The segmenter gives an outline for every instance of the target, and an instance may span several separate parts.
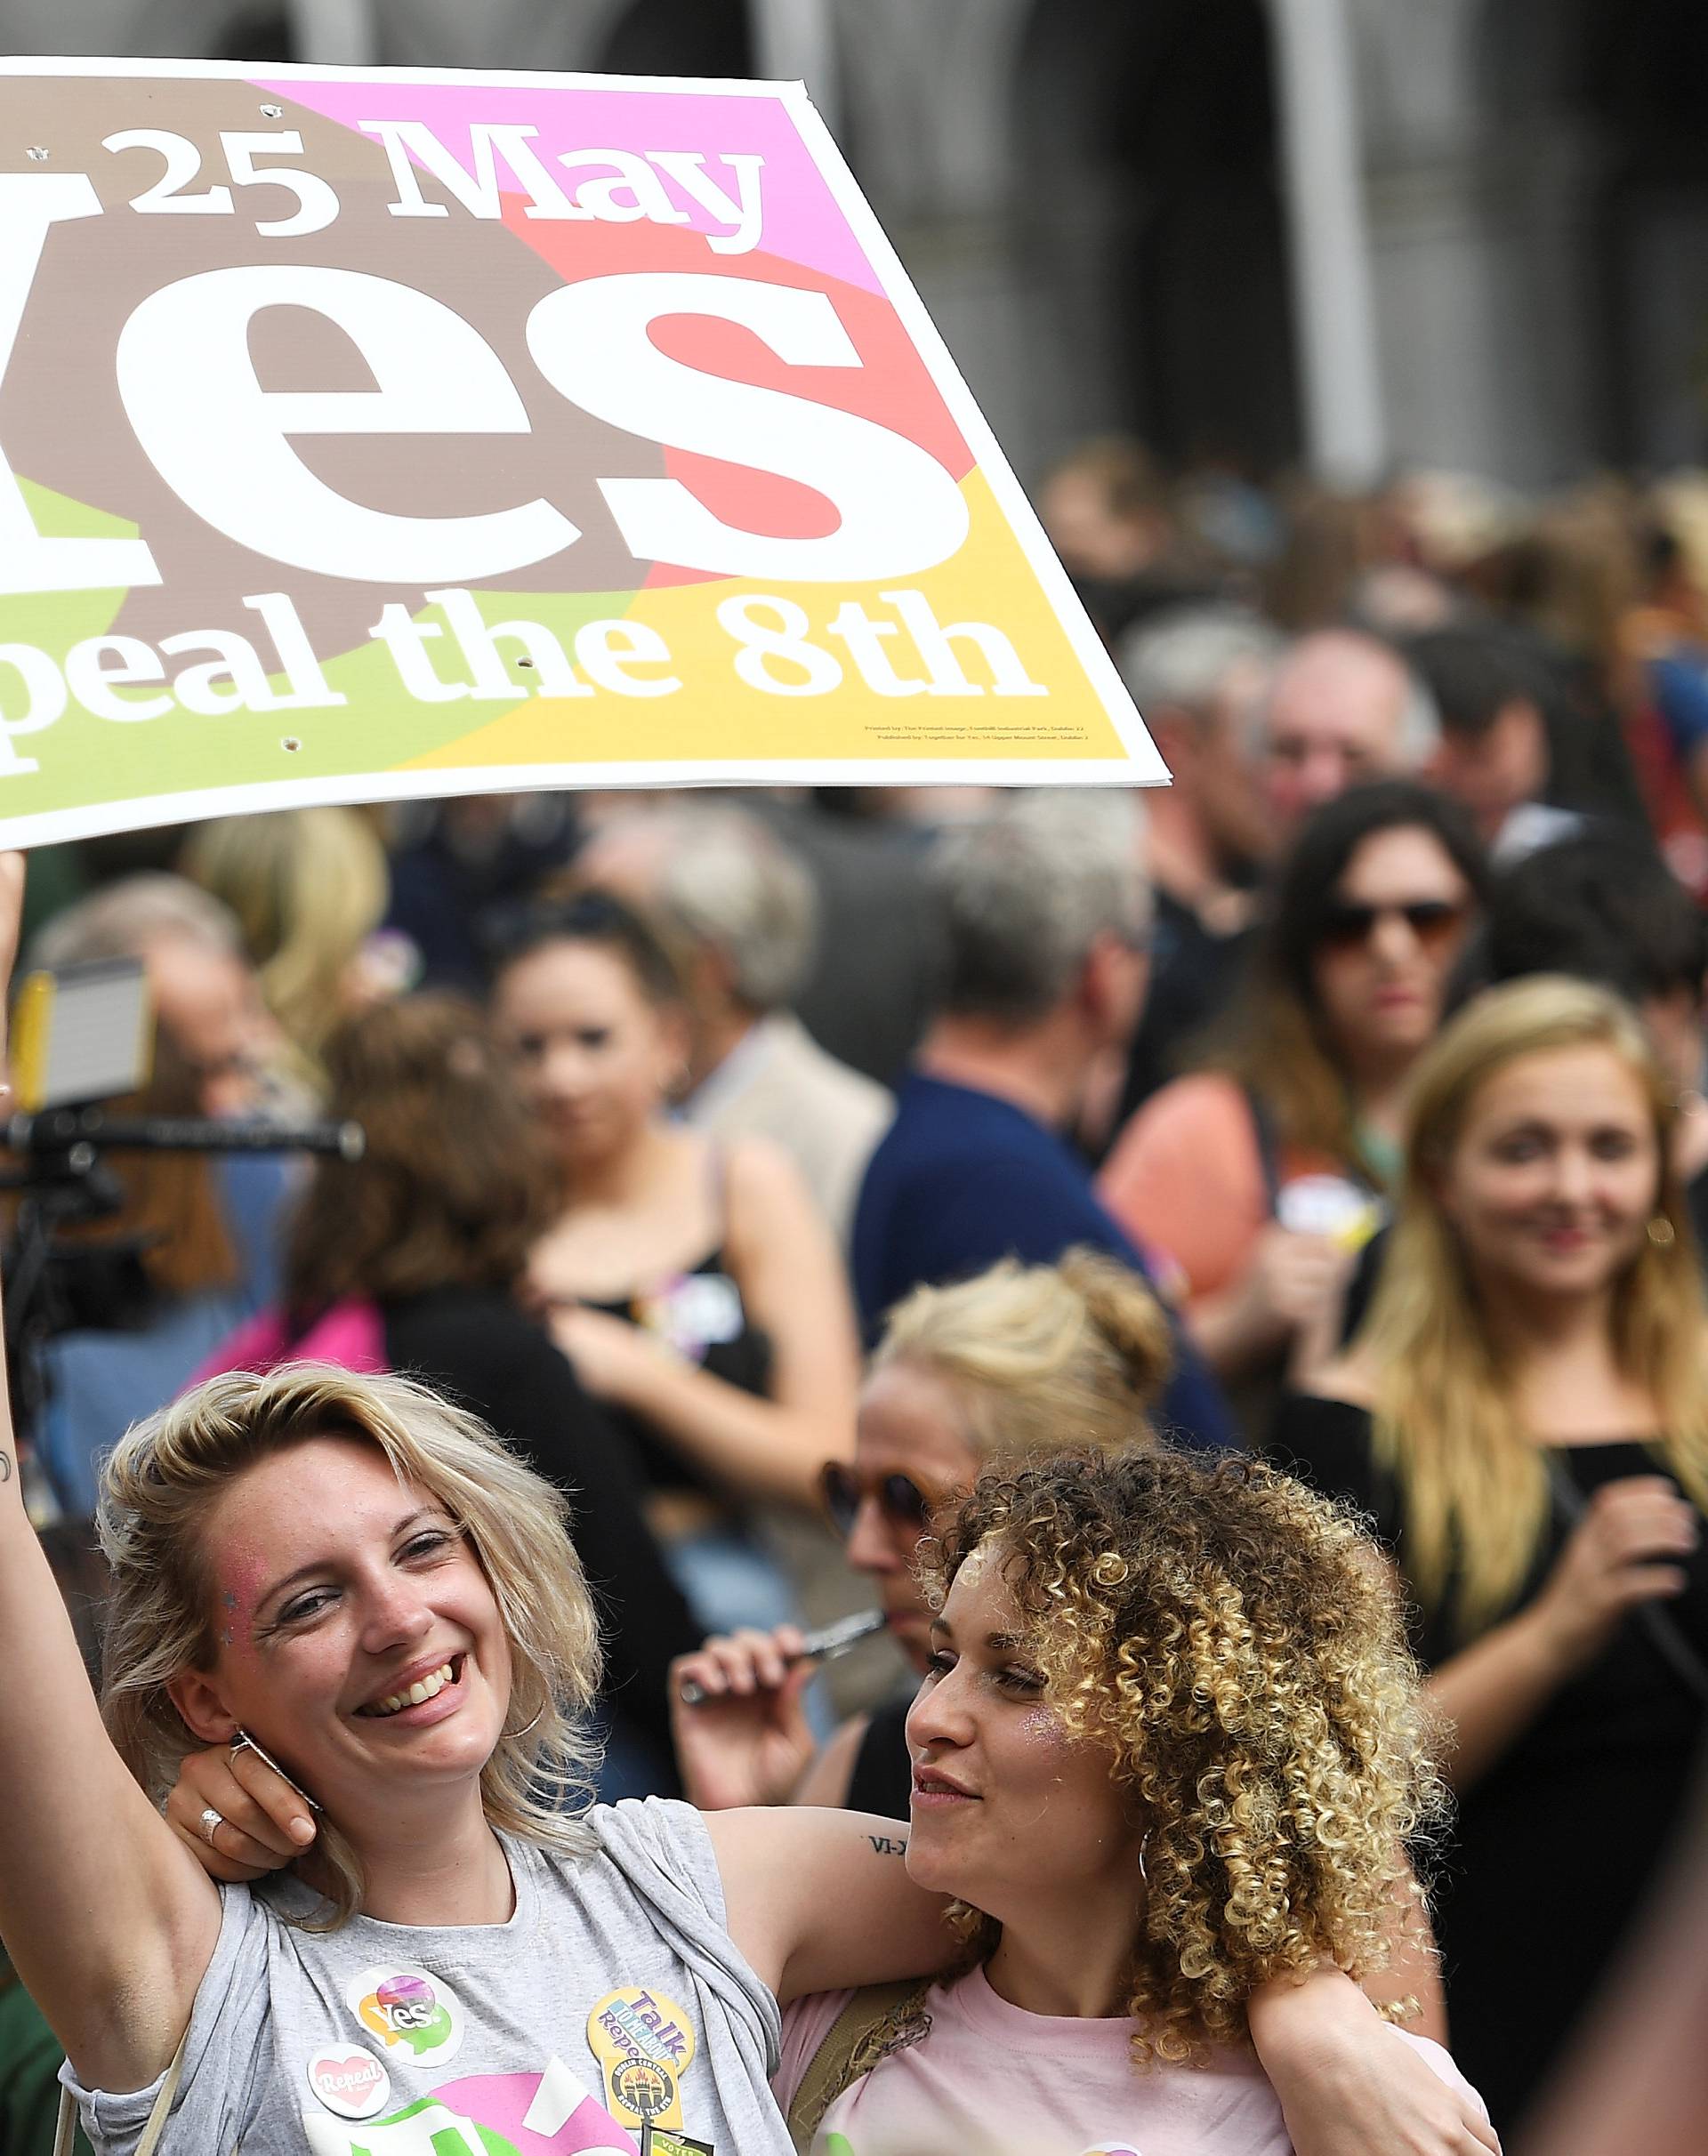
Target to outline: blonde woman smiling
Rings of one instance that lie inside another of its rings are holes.
[[[1315,1480],[1374,1513],[1420,1619],[1416,1638],[1454,1742],[1446,1767],[1460,1799],[1456,1848],[1438,1914],[1454,2028],[1462,2058],[1503,2130],[1517,2122],[1617,1946],[1677,1829],[1708,1716],[1708,1565],[1700,1533],[1708,1491],[1708,1312],[1672,1157],[1673,1098],[1635,1014],[1607,991],[1543,975],[1489,992],[1461,1015],[1419,1065],[1399,1214],[1367,1323],[1318,1396],[1284,1403],[1274,1444]],[[1599,1822],[1593,1862],[1583,1862],[1587,1821]]]

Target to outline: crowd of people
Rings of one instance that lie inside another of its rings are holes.
[[[1355,500],[1163,481],[1132,444],[1096,442],[1050,476],[1038,506],[1171,769],[1167,791],[624,793],[302,810],[55,850],[2,892],[28,968],[140,961],[157,1020],[141,1113],[359,1122],[362,1154],[112,1154],[105,1217],[60,1227],[15,1349],[18,1439],[0,1448],[0,1763],[10,1800],[0,1911],[0,2156],[47,2156],[60,2059],[96,2154],[660,2150],[993,2156],[1469,2156],[1537,2130],[1701,1815],[1708,1686],[1708,573],[1693,495],[1601,486],[1538,511],[1439,479]],[[871,1608],[882,1635],[821,1664],[818,1628]]]

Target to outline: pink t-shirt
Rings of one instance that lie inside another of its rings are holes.
[[[930,2039],[888,2057],[833,2103],[812,2143],[811,2156],[1292,2156],[1279,2102],[1253,2055],[1217,2048],[1206,2067],[1155,2066],[1140,2072],[1131,2063],[1131,2022],[1035,2016],[1003,2001],[979,1969],[929,1994]],[[782,2062],[772,2086],[786,2110],[815,2051],[850,1995],[847,1991],[803,1999],[786,2011]],[[1413,2045],[1438,2073],[1482,2107],[1442,2047],[1396,2030],[1395,2040]]]

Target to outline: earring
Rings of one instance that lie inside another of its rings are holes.
[[[1670,1249],[1676,1242],[1676,1231],[1671,1219],[1664,1213],[1659,1213],[1650,1219],[1646,1229],[1648,1242],[1658,1250]]]

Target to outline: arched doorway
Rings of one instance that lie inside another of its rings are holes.
[[[1485,0],[1482,76],[1492,90],[1486,124],[1497,147],[1516,125],[1541,160],[1562,161],[1575,177],[1565,242],[1567,303],[1553,318],[1534,319],[1531,364],[1545,377],[1557,364],[1549,346],[1553,336],[1576,341],[1587,367],[1584,454],[1592,458],[1653,469],[1708,463],[1708,9],[1691,0]],[[1561,206],[1532,192],[1526,224],[1558,227]]]
[[[1277,162],[1277,96],[1267,10],[1260,0],[1036,0],[1025,28],[1013,87],[1017,210],[1035,274],[1073,330],[1080,426],[1129,427],[1174,463],[1227,462],[1261,475],[1296,455],[1300,430],[1284,205]]]
[[[598,66],[604,71],[636,75],[748,77],[755,73],[746,0],[635,0],[613,28]]]

